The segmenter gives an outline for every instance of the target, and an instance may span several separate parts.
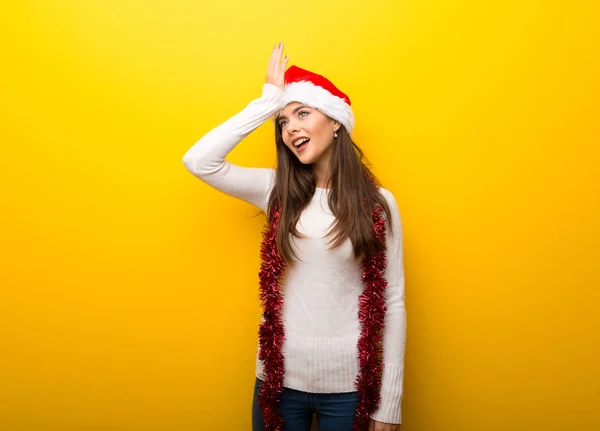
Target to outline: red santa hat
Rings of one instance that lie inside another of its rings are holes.
[[[354,125],[354,115],[351,106],[351,102],[348,96],[340,90],[329,80],[323,76],[309,71],[296,66],[290,66],[286,71],[284,75],[284,97],[285,105],[291,102],[300,102],[317,109],[329,117],[334,119],[342,124],[346,129],[351,136]]]

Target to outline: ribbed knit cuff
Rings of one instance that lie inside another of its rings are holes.
[[[384,367],[381,390],[381,401],[378,409],[371,417],[374,421],[393,424],[400,424],[402,420],[401,415],[401,403],[403,391],[403,364],[398,364],[384,363]]]
[[[262,97],[269,101],[273,101],[280,102],[283,106],[283,97],[284,93],[280,88],[272,84],[268,83],[264,83],[262,91]]]

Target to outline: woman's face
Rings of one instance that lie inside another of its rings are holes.
[[[281,128],[283,141],[288,148],[294,153],[303,164],[311,164],[323,159],[328,158],[334,137],[334,132],[340,128],[340,123],[328,117],[316,109],[303,104],[299,102],[292,102],[285,106],[279,115],[277,121]]]

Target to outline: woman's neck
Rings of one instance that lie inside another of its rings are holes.
[[[322,157],[313,164],[313,170],[316,182],[316,188],[327,188],[327,184],[329,176],[329,157]]]

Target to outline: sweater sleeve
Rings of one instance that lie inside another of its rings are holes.
[[[264,83],[261,97],[251,101],[243,110],[207,133],[186,152],[183,157],[183,163],[189,172],[207,184],[222,192],[250,203],[266,212],[266,208],[270,191],[274,182],[274,169],[266,168],[243,167],[231,163],[224,159],[235,147],[239,142],[271,117],[283,107],[283,93],[281,89],[271,84]]]
[[[385,275],[388,283],[386,289],[386,313],[384,321],[383,344],[383,370],[381,390],[381,402],[378,409],[371,415],[372,419],[382,423],[401,424],[401,404],[403,392],[404,360],[406,333],[406,315],[404,295],[403,232],[399,210],[393,194],[387,190],[382,189],[390,207],[392,220],[392,229],[388,229],[387,236],[387,264]]]

